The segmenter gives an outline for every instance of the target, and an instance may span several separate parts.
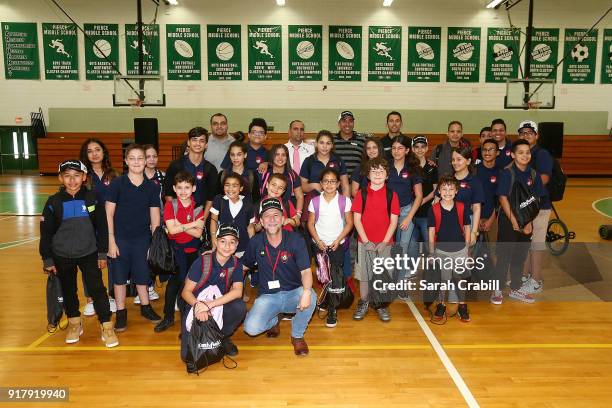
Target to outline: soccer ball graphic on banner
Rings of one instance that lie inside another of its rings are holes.
[[[355,55],[354,51],[351,45],[343,41],[338,41],[336,44],[336,49],[340,56],[345,59],[350,60],[354,59]]]
[[[575,62],[580,62],[578,63],[585,61],[589,56],[589,51],[588,47],[583,44],[577,44],[572,50],[571,54],[572,58]]]
[[[435,56],[434,50],[433,50],[431,46],[426,43],[421,42],[417,42],[415,46],[417,53],[418,57],[427,60],[433,60]]]
[[[182,40],[176,40],[174,43],[174,47],[178,54],[184,58],[192,58],[194,54],[193,51],[192,47],[186,41]]]
[[[226,61],[230,60],[234,55],[234,48],[230,43],[226,42],[222,42],[217,45],[217,46],[215,50],[216,55],[219,60]]]
[[[474,46],[470,43],[459,43],[453,50],[453,56],[459,60],[462,61],[467,61],[471,59],[473,54],[474,48]]]
[[[311,58],[314,54],[314,45],[309,41],[302,41],[297,44],[296,51],[297,55],[302,59],[307,59]]]
[[[546,44],[541,43],[536,45],[533,49],[532,54],[533,59],[539,62],[543,62],[547,61],[550,57],[552,53],[552,51],[550,47]]]
[[[100,39],[94,42],[93,51],[96,57],[100,58],[104,58],[109,56],[111,54],[112,50],[111,44],[106,40],[102,39]]]

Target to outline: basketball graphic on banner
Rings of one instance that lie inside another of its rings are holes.
[[[509,61],[512,59],[513,51],[512,47],[508,47],[504,44],[497,43],[493,45],[493,51],[494,59],[496,62],[501,60],[502,61]]]
[[[536,45],[533,49],[532,54],[533,59],[539,62],[543,62],[547,61],[550,57],[552,53],[552,50],[549,45],[542,43]]]
[[[302,59],[308,59],[312,57],[314,55],[315,49],[314,45],[309,41],[302,41],[297,44],[296,51],[297,55]]]
[[[178,54],[183,57],[186,58],[191,58],[195,55],[194,54],[192,47],[186,41],[182,40],[176,40],[174,43],[174,47]]]
[[[461,43],[457,45],[457,47],[453,49],[453,56],[461,61],[466,61],[470,60],[473,54],[474,48],[473,44],[469,43]]]
[[[231,59],[234,55],[234,48],[230,43],[226,42],[220,42],[215,49],[216,57],[223,61],[227,61]]]
[[[100,58],[104,58],[109,56],[110,55],[112,51],[112,47],[110,43],[106,40],[104,39],[100,39],[94,42],[93,51],[96,57]]]
[[[350,60],[354,59],[355,55],[354,51],[350,44],[347,43],[343,41],[338,41],[336,44],[336,49],[338,53],[341,57],[345,59]]]

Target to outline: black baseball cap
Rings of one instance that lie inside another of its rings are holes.
[[[259,209],[259,215],[262,216],[264,212],[271,209],[275,209],[281,211],[279,212],[283,213],[283,207],[281,201],[277,198],[269,197],[271,198],[266,198],[261,201]]]
[[[75,159],[71,159],[61,162],[58,168],[58,172],[61,173],[70,169],[78,171],[87,174],[87,169],[85,165],[80,161]]]
[[[344,111],[342,112],[341,112],[338,118],[338,122],[339,121],[346,117],[350,117],[354,119],[354,116],[352,112],[350,111]]]
[[[420,134],[415,136],[414,137],[412,140],[412,146],[417,145],[415,144],[421,143],[427,145],[428,145],[428,140],[426,136]]]
[[[231,236],[239,240],[239,232],[238,228],[233,225],[229,224],[222,224],[217,231],[216,235],[217,239],[225,236]]]

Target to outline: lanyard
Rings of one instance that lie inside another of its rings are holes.
[[[275,280],[275,273],[281,253],[280,246],[274,264],[272,264],[272,260],[268,249],[268,245],[266,243],[265,248],[265,250],[269,263],[272,268],[272,279]]]

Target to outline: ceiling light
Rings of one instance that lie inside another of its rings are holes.
[[[486,4],[486,8],[496,8],[500,6],[503,3],[507,2],[509,0],[489,0],[487,6]]]
[[[178,5],[178,0],[166,0],[166,4],[175,6]]]
[[[276,0],[276,4],[279,6],[284,6],[285,4],[285,0]]]
[[[390,7],[393,2],[393,0],[383,0],[383,7]]]

